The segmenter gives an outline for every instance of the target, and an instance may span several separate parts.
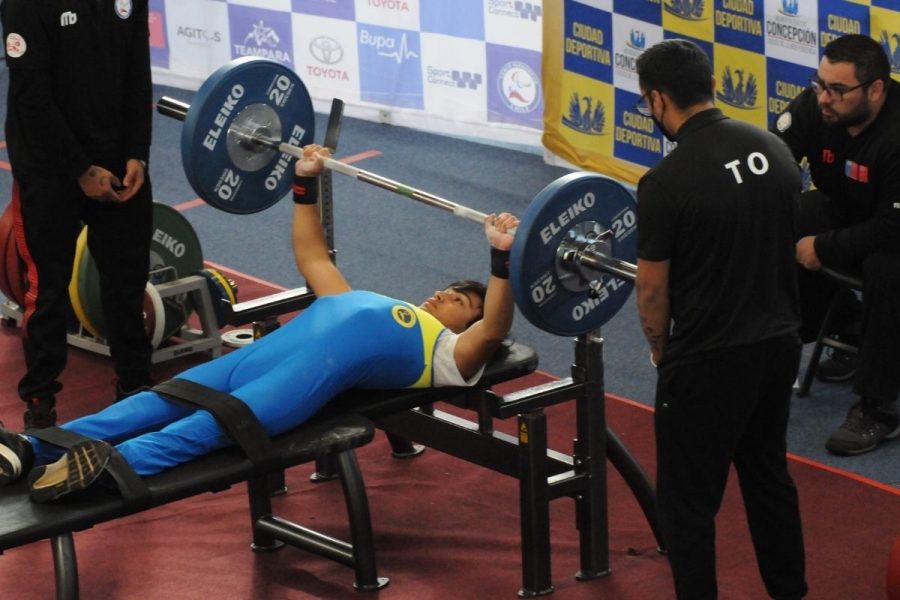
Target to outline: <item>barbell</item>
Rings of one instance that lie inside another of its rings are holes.
[[[634,197],[624,186],[610,178],[594,173],[572,172],[552,182],[536,195],[520,218],[510,255],[510,281],[517,306],[533,325],[557,335],[579,335],[598,329],[617,313],[630,295],[635,275],[637,216]],[[200,198],[216,208],[238,214],[257,212],[275,204],[289,192],[293,179],[293,160],[302,156],[302,147],[312,142],[316,122],[311,99],[300,78],[282,63],[258,57],[243,57],[220,67],[200,86],[191,104],[167,97],[160,98],[156,108],[162,114],[184,121],[181,142],[182,161],[187,178]],[[382,176],[330,158],[323,161],[326,168],[481,224],[487,214]]]

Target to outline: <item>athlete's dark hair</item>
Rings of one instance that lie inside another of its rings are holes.
[[[675,103],[682,110],[694,105],[713,100],[712,82],[713,72],[709,57],[696,43],[682,39],[669,39],[656,44],[643,52],[638,58],[636,64],[640,87],[645,90],[654,90],[665,92]]]
[[[471,293],[477,296],[481,299],[482,308],[479,315],[466,324],[466,329],[483,317],[483,308],[486,295],[486,287],[482,282],[471,280],[460,280],[450,283],[446,288],[463,293]]]
[[[856,34],[849,34],[833,40],[827,44],[824,50],[824,56],[831,62],[848,62],[854,65],[856,78],[862,83],[875,81],[879,79],[887,83],[891,75],[891,66],[883,48],[878,42],[868,36]]]

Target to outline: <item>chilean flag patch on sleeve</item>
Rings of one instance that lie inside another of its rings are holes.
[[[868,184],[869,178],[869,168],[853,161],[847,160],[845,163],[845,176],[853,180]]]

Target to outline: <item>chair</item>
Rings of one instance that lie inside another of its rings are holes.
[[[800,386],[796,394],[799,398],[807,395],[824,349],[829,347],[853,354],[858,354],[858,348],[836,338],[831,331],[832,324],[842,300],[842,294],[835,294],[827,310],[816,340]],[[823,267],[822,272],[839,285],[856,292],[862,292],[863,284],[861,277],[839,269]]]

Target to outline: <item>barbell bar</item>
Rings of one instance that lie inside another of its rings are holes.
[[[637,268],[631,261],[636,260],[636,208],[633,195],[621,184],[600,174],[581,172],[561,176],[536,195],[520,219],[511,250],[510,278],[515,302],[525,317],[537,327],[558,335],[578,335],[598,329],[616,314],[630,295]],[[266,209],[287,194],[293,181],[293,159],[302,157],[302,147],[311,143],[315,124],[312,103],[300,78],[282,63],[257,57],[244,57],[219,68],[201,86],[191,104],[165,96],[156,103],[159,113],[184,121],[181,144],[182,160],[189,181],[200,197],[216,208],[240,214]],[[322,161],[326,168],[481,224],[488,215],[435,195],[328,157]]]
[[[369,171],[361,169],[332,158],[324,157],[322,161],[323,166],[328,169],[425,204],[451,213],[459,217],[483,224],[487,214],[431,193]],[[254,152],[255,147],[271,149],[298,159],[304,158],[302,148],[274,139],[259,132],[233,123],[227,133],[234,136],[249,152]],[[170,97],[162,96],[158,102],[158,110],[161,114],[182,120],[186,118],[190,105]]]

